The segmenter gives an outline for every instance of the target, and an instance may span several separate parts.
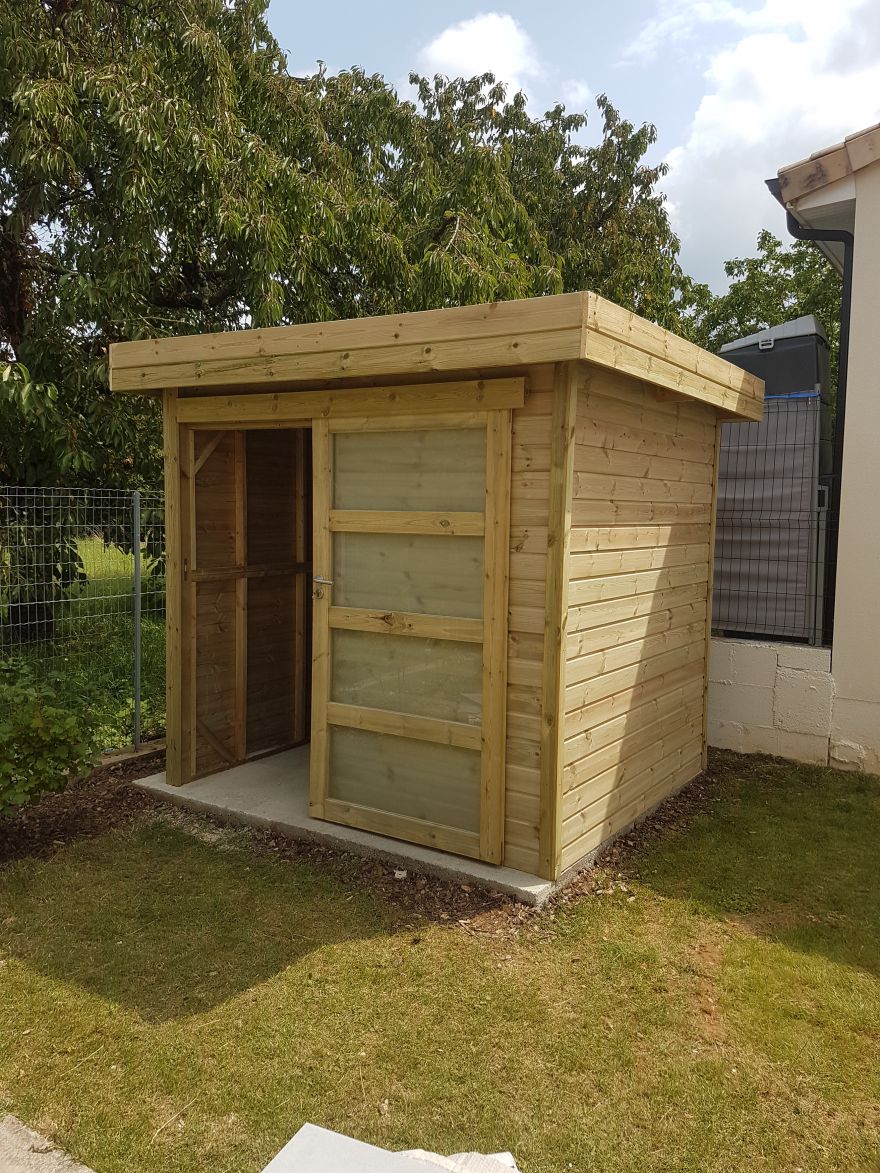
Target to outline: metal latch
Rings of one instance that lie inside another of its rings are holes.
[[[321,575],[315,575],[312,582],[316,585],[313,591],[313,599],[322,599],[324,594],[323,587],[326,586],[333,585],[333,581]]]

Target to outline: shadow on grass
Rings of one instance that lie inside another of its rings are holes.
[[[662,895],[687,900],[710,914],[743,922],[755,932],[800,951],[820,954],[833,961],[880,975],[880,884],[877,879],[880,854],[880,778],[758,757],[748,758],[715,752],[712,770],[718,781],[717,801],[694,819],[682,834],[663,838],[636,862],[642,880]]]
[[[0,871],[0,950],[50,977],[70,983],[137,1012],[146,1021],[159,1022],[203,1012],[268,979],[311,952],[350,939],[370,937],[387,930],[386,916],[376,900],[346,885],[342,879],[305,862],[280,862],[234,848],[222,849],[159,823],[74,844],[47,860],[24,860]]]

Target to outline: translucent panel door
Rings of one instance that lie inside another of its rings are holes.
[[[476,415],[314,421],[314,626],[311,773],[311,810],[318,817],[497,863],[502,855],[507,572],[509,519],[510,411],[489,411]]]

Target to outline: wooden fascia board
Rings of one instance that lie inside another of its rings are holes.
[[[110,353],[110,381],[113,392],[152,392],[167,386],[248,391],[264,388],[295,390],[297,384],[319,381],[444,376],[467,370],[491,370],[585,359],[712,405],[739,418],[760,419],[764,386],[753,376],[669,332],[595,295],[587,292],[391,316],[113,344]]]
[[[645,382],[709,404],[734,417],[755,420],[762,419],[764,386],[760,379],[669,331],[594,294],[586,294],[585,327],[583,334],[584,358],[593,363],[640,379]]]
[[[120,392],[150,391],[169,385],[193,387],[217,384],[229,386],[335,378],[430,374],[436,372],[515,365],[578,357],[583,295],[578,293],[559,296],[296,326],[118,343],[110,347],[111,390]]]

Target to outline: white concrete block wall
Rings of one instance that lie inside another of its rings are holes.
[[[742,752],[763,752],[810,763],[827,764],[829,760],[834,703],[834,686],[830,668],[830,650],[789,644],[713,638],[710,644],[708,738],[710,745]]]

